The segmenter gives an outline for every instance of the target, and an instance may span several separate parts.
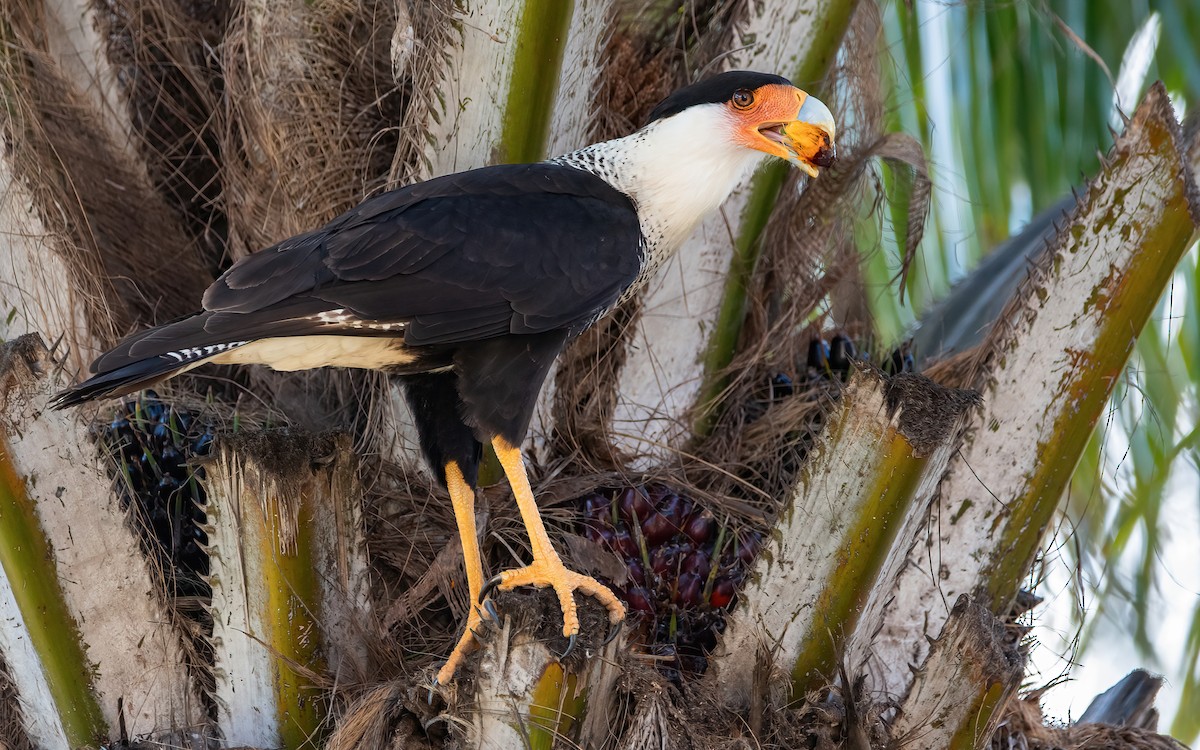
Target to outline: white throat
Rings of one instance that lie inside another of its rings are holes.
[[[766,154],[737,144],[733,136],[734,123],[722,104],[708,104],[691,107],[673,116],[657,121],[626,137],[596,144],[551,160],[594,173],[631,198],[636,205],[643,235],[646,239],[647,265],[656,268],[673,253],[704,216],[718,207],[739,183],[765,158]]]

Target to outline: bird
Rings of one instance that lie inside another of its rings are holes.
[[[570,341],[643,287],[692,232],[761,162],[776,156],[814,178],[835,159],[835,122],[828,107],[780,75],[730,70],[673,91],[652,110],[645,125],[635,132],[537,163],[495,165],[429,179],[375,195],[317,229],[290,238],[238,260],[204,292],[200,313],[128,336],[91,363],[92,377],[53,396],[50,406],[64,408],[95,399],[127,395],[207,363],[266,366],[283,372],[337,366],[378,370],[397,376],[413,415],[422,452],[451,499],[462,545],[471,606],[463,633],[433,679],[445,686],[474,648],[488,593],[524,586],[551,587],[558,596],[569,651],[580,631],[575,592],[594,597],[606,608],[614,629],[622,624],[626,608],[606,585],[566,568],[548,537],[527,476],[521,449],[539,392],[556,357]],[[484,581],[473,510],[483,445],[491,445],[502,466],[530,540],[531,562]]]

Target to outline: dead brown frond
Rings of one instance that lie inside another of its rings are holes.
[[[221,205],[222,176],[221,172],[220,113],[223,84],[218,54],[232,10],[230,1],[201,3],[170,0],[137,3],[132,0],[95,0],[98,27],[107,43],[107,52],[127,99],[132,139],[155,186],[179,216],[194,240],[199,262],[214,279],[227,265],[228,226]]]
[[[0,652],[0,750],[36,750],[25,730],[25,723],[19,694],[9,675],[8,668]]]
[[[452,558],[457,562],[461,553],[449,498],[424,475],[411,475],[390,464],[383,466],[366,503],[365,531],[374,579],[373,591],[377,612],[384,613],[388,640],[394,639],[395,647],[383,653],[376,665],[376,680],[412,675],[431,665],[451,649],[457,636],[456,626],[467,617],[466,580],[461,565],[438,565],[433,571],[434,561]],[[478,526],[486,542],[489,529],[487,513],[477,510]]]
[[[231,16],[222,46],[222,63],[225,103],[222,119],[223,199],[230,229],[230,255],[235,259],[328,221],[383,185],[395,151],[402,101],[392,76],[391,39],[397,18],[394,3],[369,0],[327,0],[315,3],[243,2]]]
[[[391,42],[393,73],[406,103],[396,123],[397,133],[394,155],[388,174],[387,187],[395,187],[431,177],[428,136],[429,124],[443,103],[438,100],[440,84],[447,74],[452,55],[451,43],[460,32],[455,3],[451,0],[424,0],[398,3],[399,15]]]
[[[923,374],[941,385],[952,388],[971,388],[978,382],[982,364],[981,360],[985,352],[979,345],[970,349],[940,360],[929,363],[922,368]]]
[[[553,413],[555,429],[551,447],[555,455],[572,456],[585,471],[612,470],[623,463],[606,431],[617,403],[616,381],[627,357],[628,338],[640,318],[641,306],[632,301],[615,311],[583,334],[560,356],[555,374]]]
[[[410,687],[401,682],[395,681],[380,684],[366,690],[347,707],[343,716],[324,746],[328,750],[358,750],[362,748],[427,748],[435,746],[422,739],[412,715],[405,712],[406,694]]]
[[[994,750],[1079,750],[1104,748],[1114,750],[1187,750],[1184,745],[1171,737],[1160,734],[1152,727],[1118,726],[1100,723],[1077,724],[1070,726],[1056,726],[1047,724],[1043,716],[1037,695],[1026,698],[1015,698],[1008,703],[1000,723],[988,746]]]
[[[137,323],[151,323],[189,312],[209,279],[190,252],[191,243],[178,218],[151,185],[137,154],[118,138],[91,97],[78,87],[83,84],[100,86],[100,82],[81,82],[67,73],[61,61],[73,53],[65,51],[44,6],[14,1],[4,27],[4,51],[0,59],[7,90],[3,135],[15,177],[29,187],[38,213],[50,231],[63,239],[48,246],[61,255],[71,274],[70,285],[86,304],[91,332],[104,343]]]

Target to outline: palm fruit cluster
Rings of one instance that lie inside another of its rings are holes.
[[[123,403],[113,420],[99,430],[98,440],[107,459],[120,501],[138,535],[144,552],[164,575],[169,592],[175,596],[203,596],[209,593],[205,578],[209,572],[209,560],[204,550],[208,538],[199,525],[205,522],[203,481],[204,469],[190,464],[190,459],[208,455],[214,435],[211,425],[204,424],[191,413],[162,402],[152,390],[139,398]]]
[[[853,341],[844,333],[837,333],[828,342],[821,338],[815,338],[810,341],[805,371],[808,379],[832,379],[847,380],[853,360],[869,360],[870,358],[859,353]],[[904,341],[899,347],[882,357],[878,365],[887,375],[915,372],[915,359],[909,343]]]
[[[711,651],[724,628],[725,612],[735,603],[738,590],[762,543],[762,533],[745,529],[734,529],[718,520],[711,511],[664,484],[648,484],[595,491],[578,499],[583,536],[610,550],[623,560],[629,573],[624,581],[606,581],[628,606],[640,640],[656,655],[664,672],[677,680],[682,673],[701,674],[707,666],[706,654]]]
[[[639,639],[657,656],[663,671],[677,680],[683,674],[702,674],[719,635],[724,629],[726,611],[736,603],[737,593],[763,542],[762,532],[721,524],[712,512],[676,490],[660,483],[597,490],[577,499],[582,535],[616,554],[625,564],[628,574],[624,581],[605,581],[627,605],[636,624]],[[862,358],[851,339],[842,332],[829,339],[813,338],[805,361],[797,363],[797,379],[777,372],[747,406],[747,423],[761,417],[775,403],[791,397],[815,398],[815,394],[849,378],[853,361]],[[905,345],[882,359],[881,366],[887,374],[913,371],[913,357]],[[808,441],[803,440],[794,455],[784,456],[784,471],[794,472],[803,459]],[[805,427],[819,430],[819,421]]]

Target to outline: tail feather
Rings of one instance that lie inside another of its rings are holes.
[[[81,404],[97,398],[124,396],[151,386],[199,364],[202,360],[184,364],[159,356],[133,363],[105,373],[99,374],[75,386],[59,392],[52,397],[49,403],[52,409],[61,409]]]
[[[117,397],[137,391],[196,367],[208,360],[260,339],[305,335],[315,333],[337,333],[329,323],[313,316],[328,308],[328,303],[314,298],[298,298],[249,313],[236,313],[207,311],[131,335],[97,358],[91,365],[93,377],[54,396],[50,403],[53,408],[60,409],[104,397]],[[352,329],[349,333],[372,335],[373,331]]]

